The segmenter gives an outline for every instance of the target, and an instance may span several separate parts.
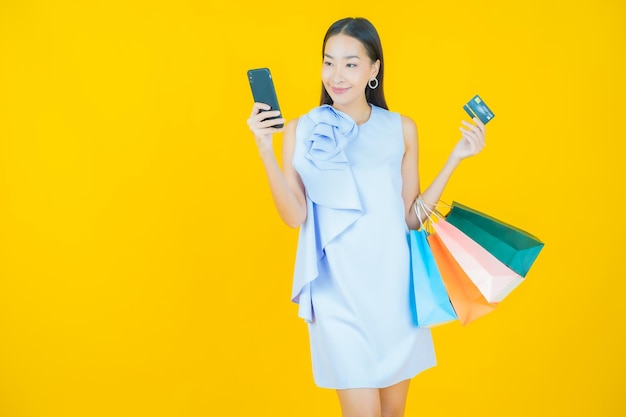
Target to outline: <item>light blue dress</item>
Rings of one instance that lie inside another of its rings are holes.
[[[299,304],[299,314],[308,324],[314,379],[317,386],[337,389],[360,388],[383,388],[407,379],[436,364],[434,349],[430,330],[417,328],[413,321],[410,292],[410,256],[402,195],[401,165],[404,153],[401,116],[372,105],[371,115],[367,122],[359,126],[346,114],[326,105],[314,109],[298,121],[293,163],[305,186],[308,210],[307,218],[300,230],[293,284],[292,300]]]

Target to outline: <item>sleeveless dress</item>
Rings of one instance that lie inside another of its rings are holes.
[[[291,300],[299,304],[298,313],[308,324],[313,372],[316,385],[326,388],[342,389],[357,388],[383,388],[407,379],[436,364],[434,349],[430,329],[416,328],[411,311],[410,256],[402,195],[401,165],[404,152],[401,115],[372,105],[371,115],[367,122],[359,126],[346,114],[325,104],[312,110],[298,121],[293,163],[305,186],[308,210],[307,218],[300,228]]]

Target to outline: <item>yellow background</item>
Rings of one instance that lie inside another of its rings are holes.
[[[524,283],[492,313],[465,327],[455,323],[433,329],[439,365],[412,381],[407,416],[626,416],[626,371],[624,327],[624,125],[626,86],[626,5],[621,1],[526,1],[380,2],[138,1],[5,1],[0,2],[0,416],[126,417],[145,416],[340,416],[335,392],[313,386],[306,328],[289,299],[297,231],[284,226],[277,217],[246,120],[252,101],[245,70],[270,66],[285,116],[293,119],[318,103],[321,39],[330,23],[345,16],[366,16],[377,26],[385,47],[387,96],[391,109],[414,117],[420,130],[420,171],[423,188],[432,180],[458,137],[463,103],[478,92],[495,112],[485,151],[459,168],[443,198],[468,204],[536,234],[547,244]]]

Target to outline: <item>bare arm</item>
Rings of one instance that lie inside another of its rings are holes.
[[[405,206],[405,215],[407,226],[411,229],[416,229],[420,227],[420,223],[413,211],[412,207],[415,200],[420,197],[427,207],[433,209],[442,196],[443,192],[453,173],[462,160],[481,151],[484,146],[485,138],[485,126],[478,119],[474,118],[475,125],[465,121],[461,122],[465,127],[460,127],[462,137],[453,150],[444,166],[427,189],[420,194],[418,167],[418,142],[417,129],[414,122],[409,118],[403,116],[402,121],[405,146],[405,153],[402,164],[402,170],[403,186],[402,193]],[[421,221],[425,220],[424,214]]]
[[[278,124],[283,123],[285,119],[263,120],[267,117],[277,116],[279,112],[271,112],[261,115],[259,110],[270,107],[263,104],[255,103],[248,124],[255,137],[260,156],[264,166],[275,205],[282,220],[291,227],[297,227],[303,223],[306,218],[307,212],[305,193],[304,187],[300,178],[292,164],[292,158],[295,146],[295,132],[297,124],[297,120],[287,123],[284,129],[279,129],[272,127]],[[283,168],[282,171],[276,159],[272,143],[272,135],[283,130]]]
[[[418,137],[417,128],[413,120],[402,115],[402,128],[405,146],[405,152],[403,158],[401,170],[402,178],[402,193],[405,209],[405,220],[409,229],[419,229],[419,222],[412,210],[413,203],[420,193],[420,185],[418,167]]]

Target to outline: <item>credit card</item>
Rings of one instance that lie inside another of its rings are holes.
[[[468,114],[471,118],[478,117],[482,122],[484,124],[488,123],[492,119],[494,118],[494,114],[480,97],[476,94],[465,106],[464,104],[463,108]]]

